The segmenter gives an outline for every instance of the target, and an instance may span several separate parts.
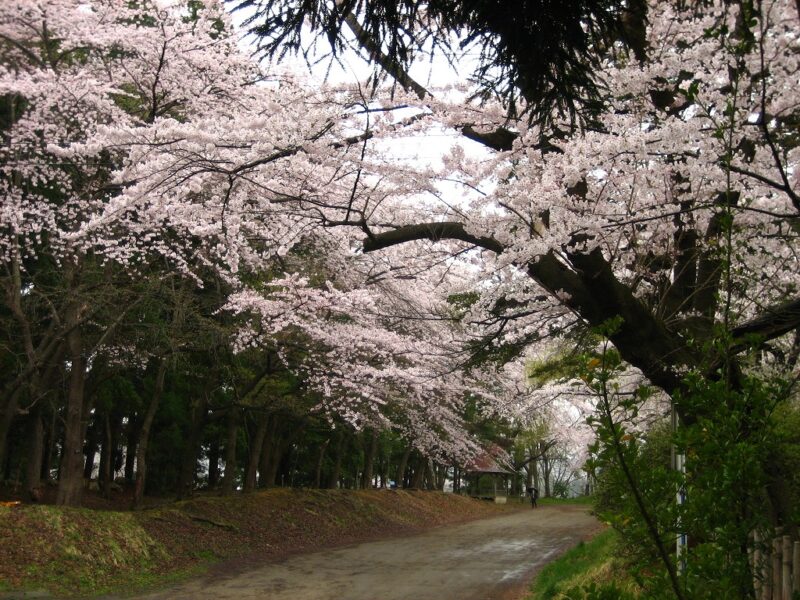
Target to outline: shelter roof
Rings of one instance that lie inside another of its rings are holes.
[[[513,471],[509,469],[509,458],[507,452],[495,443],[486,447],[467,464],[465,468],[465,472],[478,473],[513,474]]]

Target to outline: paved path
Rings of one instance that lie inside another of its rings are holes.
[[[599,528],[597,521],[581,506],[550,506],[437,529],[417,535],[295,556],[241,573],[222,574],[215,568],[213,575],[193,580],[141,598],[185,600],[196,599],[345,600],[494,600],[518,597],[523,587],[536,571],[559,554]]]

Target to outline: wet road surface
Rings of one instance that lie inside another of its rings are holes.
[[[421,534],[295,556],[242,572],[223,574],[216,568],[213,573],[140,598],[167,600],[214,599],[335,600],[497,600],[519,597],[536,571],[564,551],[600,528],[599,524],[583,506],[548,506],[457,525],[445,526]]]

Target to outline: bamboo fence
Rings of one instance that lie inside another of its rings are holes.
[[[764,542],[759,534],[754,535],[754,548],[751,555],[752,566],[754,575],[754,587],[756,600],[792,600],[794,593],[800,593],[800,541],[793,541],[789,535],[782,535],[779,529],[771,542]]]

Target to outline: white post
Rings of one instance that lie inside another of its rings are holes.
[[[677,525],[679,532],[676,538],[676,563],[679,571],[684,572],[686,564],[686,553],[688,542],[688,538],[686,532],[680,532],[681,525],[680,516]],[[681,473],[685,473],[685,455],[678,452],[674,444],[671,449],[673,470]],[[676,501],[678,506],[684,505],[686,499],[686,492],[684,486],[679,486],[676,492]],[[673,433],[677,431],[679,423],[677,414],[673,402],[671,411]]]

